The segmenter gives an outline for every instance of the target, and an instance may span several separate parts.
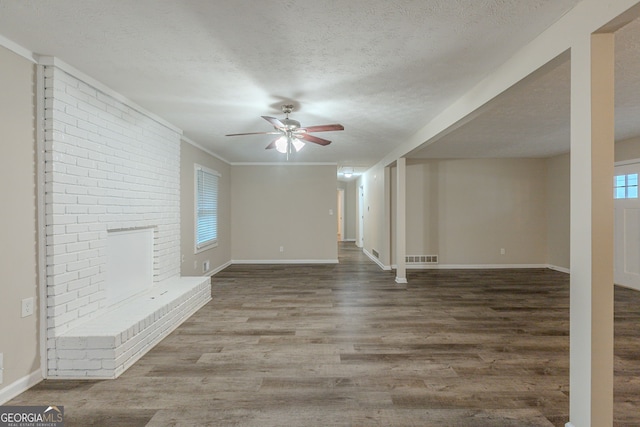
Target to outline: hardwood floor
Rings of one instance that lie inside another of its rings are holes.
[[[45,381],[7,404],[64,404],[67,426],[456,426],[562,426],[568,419],[568,275],[548,270],[451,270],[409,271],[409,285],[396,285],[393,272],[383,272],[351,244],[341,244],[339,265],[233,266],[213,277],[213,301],[203,308],[119,378],[107,381]],[[640,426],[640,293],[616,287],[616,374],[615,417],[617,426]]]

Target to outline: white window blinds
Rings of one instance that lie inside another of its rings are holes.
[[[219,175],[216,171],[197,165],[196,164],[195,207],[195,217],[196,226],[195,235],[196,251],[203,248],[217,244],[217,240],[218,198],[218,185]]]

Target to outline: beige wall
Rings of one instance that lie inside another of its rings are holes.
[[[618,162],[623,161],[640,159],[640,138],[633,138],[615,143],[615,161]]]
[[[552,266],[568,270],[570,267],[570,156],[569,153],[547,159],[547,230],[548,264]]]
[[[3,152],[0,158],[0,194],[3,200],[0,215],[1,230],[0,239],[0,270],[2,274],[0,281],[0,353],[4,353],[4,380],[0,387],[0,392],[10,384],[40,370],[38,311],[38,284],[36,217],[35,86],[35,65],[0,46],[0,128]],[[21,318],[21,299],[34,297],[34,315]]]
[[[548,264],[568,270],[570,265],[570,241],[569,236],[570,216],[570,156],[569,153],[547,159],[547,179],[548,203],[547,215],[548,227]],[[640,159],[640,138],[634,138],[615,143],[615,162]]]
[[[181,144],[180,181],[181,223],[181,252],[182,256],[181,275],[186,276],[198,276],[211,273],[230,262],[231,258],[231,196],[230,192],[231,174],[231,168],[229,164],[182,140]],[[220,173],[219,183],[218,218],[218,246],[195,254],[194,246],[195,236],[195,190],[194,167],[195,163],[214,170]],[[210,260],[210,268],[206,273],[203,269],[203,263]]]
[[[546,164],[544,159],[465,159],[452,160],[412,161],[407,167],[407,255],[439,255],[439,265],[465,265],[546,264],[547,257]],[[394,245],[395,236],[392,228],[392,249]],[[394,192],[395,178],[390,188]],[[506,254],[499,253],[503,247]],[[391,174],[393,179],[395,171],[394,167]],[[392,217],[396,214],[393,208]]]
[[[379,259],[382,264],[386,266],[390,265],[389,237],[390,229],[390,219],[385,206],[385,189],[388,184],[385,183],[385,168],[377,166],[370,169],[360,177],[358,184],[364,186],[364,236],[363,249],[372,254],[374,250],[379,253]]]
[[[336,166],[324,165],[233,165],[231,171],[232,253],[232,260],[241,262],[256,261],[260,262],[288,260],[297,261],[313,261],[332,262],[337,260],[337,210],[337,181]],[[284,251],[280,252],[282,246]]]

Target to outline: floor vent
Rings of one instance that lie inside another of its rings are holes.
[[[438,255],[410,255],[405,257],[405,262],[408,264],[437,264],[438,262]]]

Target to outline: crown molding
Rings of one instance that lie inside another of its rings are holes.
[[[38,63],[37,59],[37,55],[31,51],[12,41],[1,35],[0,36],[0,45],[33,63],[37,64]]]
[[[307,162],[309,163],[301,162],[232,162],[231,165],[234,166],[337,166],[337,163],[331,162]]]
[[[203,151],[212,156],[229,165],[233,165],[234,164],[230,162],[226,159],[222,157],[210,150],[206,148],[198,143],[183,135],[182,136],[181,140]]]

